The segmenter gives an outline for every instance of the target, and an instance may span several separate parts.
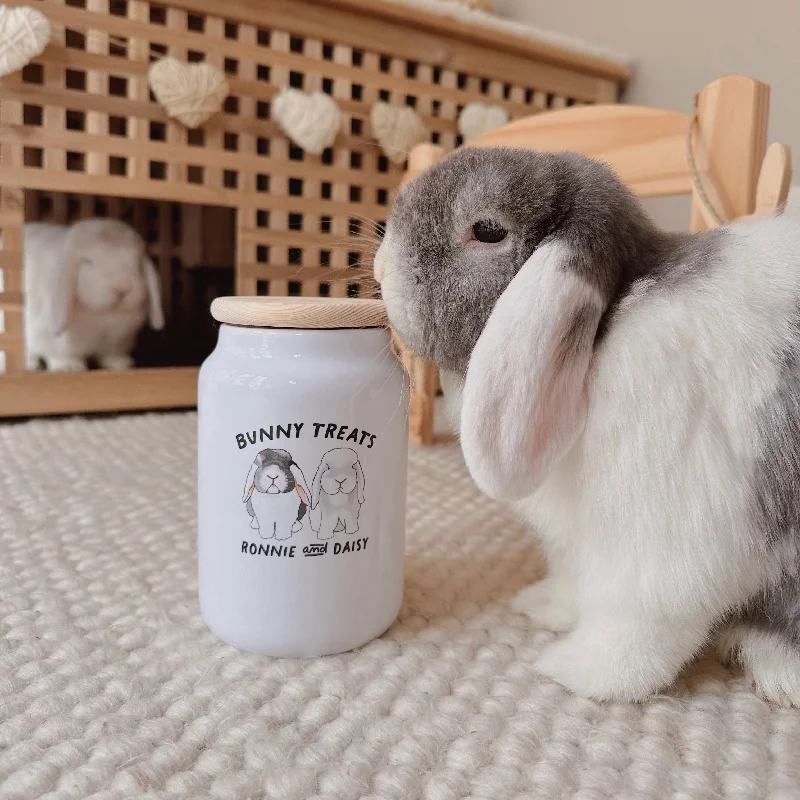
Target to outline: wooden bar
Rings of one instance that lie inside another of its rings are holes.
[[[77,373],[44,372],[8,374],[0,378],[0,417],[17,417],[100,412],[195,407],[197,400],[197,385],[198,369],[191,367],[158,369],[138,369],[121,372],[99,370]]]

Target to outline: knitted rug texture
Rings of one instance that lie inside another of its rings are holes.
[[[195,414],[171,413],[8,423],[0,431],[0,798],[221,798],[435,800],[515,798],[709,798],[800,798],[800,711],[773,707],[756,697],[741,678],[709,658],[701,659],[665,694],[645,704],[602,704],[576,697],[535,673],[532,664],[551,634],[537,632],[507,604],[515,592],[543,574],[535,539],[508,513],[476,492],[455,444],[413,449],[410,456],[405,600],[399,619],[386,635],[355,652],[313,660],[274,660],[239,652],[215,639],[200,618],[196,593]]]

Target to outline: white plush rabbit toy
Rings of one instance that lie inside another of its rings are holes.
[[[148,320],[153,329],[160,330],[164,324],[158,277],[140,236],[126,223],[109,219],[88,219],[69,226],[40,223],[26,223],[24,234],[25,325],[27,367],[36,370],[42,360],[48,370],[65,371],[86,370],[88,358],[95,357],[103,368],[121,370],[133,366],[131,354],[138,333]]]
[[[486,495],[509,502],[540,536],[548,561],[549,576],[518,594],[512,605],[538,625],[562,634],[540,652],[537,669],[575,692],[600,699],[638,700],[667,687],[706,642],[714,641],[722,655],[745,666],[760,693],[775,702],[800,704],[800,221],[787,215],[736,222],[722,229],[695,235],[666,234],[652,225],[635,198],[606,166],[573,153],[544,154],[522,149],[460,149],[410,182],[397,197],[375,265],[392,325],[410,347],[440,365],[446,395],[471,475]]]

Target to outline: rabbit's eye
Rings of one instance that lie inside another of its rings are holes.
[[[485,243],[498,243],[507,237],[508,231],[500,225],[492,221],[487,221],[483,220],[475,223],[472,227],[472,232],[473,236],[477,241]]]

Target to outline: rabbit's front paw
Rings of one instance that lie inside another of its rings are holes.
[[[130,355],[124,354],[106,355],[98,357],[99,365],[104,369],[115,371],[121,371],[131,369],[134,365],[134,360]]]
[[[646,660],[633,653],[613,654],[607,649],[601,649],[589,642],[578,630],[546,646],[536,663],[537,671],[557,682],[577,695],[600,700],[612,700],[635,701],[643,700],[662,685],[661,675],[649,675],[653,671]]]
[[[64,372],[79,372],[87,370],[87,365],[85,361],[76,357],[46,357],[46,366],[49,371]]]
[[[774,631],[761,630],[751,625],[735,623],[722,630],[718,646],[719,654],[727,663],[737,663],[743,667],[757,694],[764,699],[784,707],[800,707],[800,653],[796,646]]]
[[[640,701],[672,683],[681,668],[693,655],[706,639],[711,623],[706,619],[679,619],[622,617],[618,614],[585,616],[573,632],[547,646],[536,662],[537,670],[579,695],[602,700]]]
[[[511,601],[512,609],[530,618],[537,627],[559,633],[573,629],[577,623],[577,613],[576,590],[574,584],[571,580],[553,575],[521,590]]]

